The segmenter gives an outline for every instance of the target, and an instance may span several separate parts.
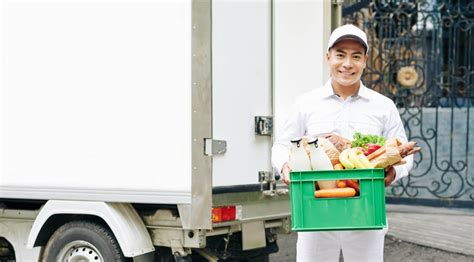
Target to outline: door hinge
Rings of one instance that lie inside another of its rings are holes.
[[[256,135],[265,136],[271,136],[273,133],[273,117],[265,116],[255,116],[255,133]]]
[[[226,153],[226,141],[224,140],[218,140],[206,138],[205,140],[204,147],[204,154],[210,156],[216,155],[220,155]]]

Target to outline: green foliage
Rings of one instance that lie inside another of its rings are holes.
[[[368,144],[377,144],[381,146],[385,145],[385,138],[382,136],[367,134],[362,134],[358,132],[356,132],[353,137],[352,147],[361,147],[366,148],[367,143]]]

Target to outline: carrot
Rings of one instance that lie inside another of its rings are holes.
[[[353,188],[357,193],[360,193],[360,187],[356,180],[346,180],[346,183],[349,188]]]
[[[343,188],[347,187],[347,185],[345,181],[346,180],[338,180],[337,179],[336,184],[338,188]]]
[[[351,188],[336,188],[334,189],[323,189],[315,191],[315,197],[318,198],[337,198],[352,197],[356,195],[356,193],[355,189]]]

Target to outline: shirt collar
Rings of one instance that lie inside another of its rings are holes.
[[[332,87],[331,82],[331,78],[330,78],[323,87],[321,91],[321,94],[323,98],[328,98],[334,96],[335,94]]]
[[[331,77],[326,83],[322,89],[321,92],[322,97],[324,98],[328,98],[333,96],[337,94],[335,94],[331,84]],[[360,87],[358,91],[354,96],[354,97],[358,97],[359,96],[366,99],[370,99],[370,93],[368,89],[363,83],[364,82],[360,81]]]
[[[368,99],[370,100],[371,96],[370,98],[370,93],[368,89],[363,83],[364,82],[360,81],[360,86],[359,90],[357,94],[357,96],[359,96],[363,98]]]

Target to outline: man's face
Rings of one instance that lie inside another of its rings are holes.
[[[364,47],[359,42],[352,40],[342,40],[342,41],[333,46],[326,54],[326,60],[329,67],[332,79],[342,86],[350,86],[356,84],[360,79],[366,64],[367,58]]]

